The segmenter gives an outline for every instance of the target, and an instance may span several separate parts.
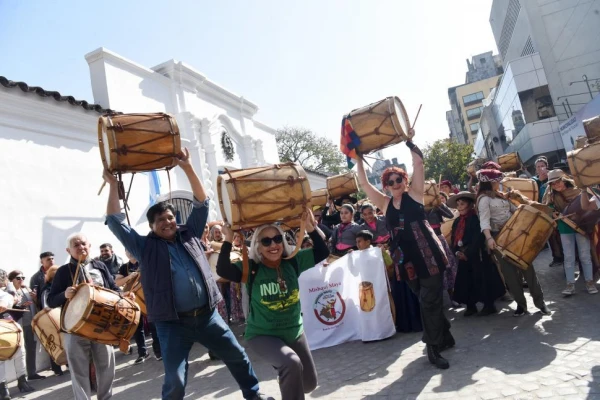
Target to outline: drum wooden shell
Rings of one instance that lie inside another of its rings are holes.
[[[439,186],[435,180],[424,181],[424,207],[426,211],[428,211],[440,205],[441,203],[440,197]]]
[[[334,200],[346,195],[350,195],[358,192],[359,191],[357,178],[354,172],[350,171],[350,172],[326,178],[326,182],[327,190],[331,199]]]
[[[459,215],[459,213],[457,210],[453,210],[454,218],[446,220],[441,224],[440,229],[448,244],[452,247],[451,241],[452,231],[452,226],[454,222]]]
[[[11,320],[0,319],[0,361],[5,361],[11,359],[15,354],[20,346],[23,339],[22,329],[18,324]]]
[[[482,164],[485,163],[485,159],[478,159],[471,161],[467,166],[467,172],[470,176],[475,177],[476,177],[476,173],[478,169],[480,169]]]
[[[504,172],[516,171],[522,169],[522,163],[519,156],[517,152],[512,152],[514,153],[509,153],[498,156],[498,163],[501,167],[501,170]]]
[[[562,214],[569,217],[563,219],[564,222],[580,233],[585,235],[593,233],[600,219],[600,210],[595,210],[587,211],[582,209],[581,204],[581,196],[585,194],[583,193],[572,200],[563,211]],[[589,194],[585,193],[589,198]]]
[[[517,190],[524,196],[529,200],[537,202],[539,195],[539,191],[537,183],[533,179],[519,178],[509,177],[505,177],[501,182],[502,191],[506,193],[511,189],[513,190]],[[522,202],[510,199],[517,206],[523,203]]]
[[[311,196],[311,205],[313,206],[313,210],[316,207],[325,207],[327,203],[328,193],[327,189],[325,188],[321,188],[323,189],[319,189],[312,191]]]
[[[361,142],[357,149],[360,154],[367,154],[374,151],[379,150],[404,141],[409,140],[413,137],[409,136],[410,122],[404,106],[398,97],[387,97],[387,98],[358,109],[351,111],[348,116],[353,129],[360,138]]]
[[[588,144],[588,140],[587,136],[579,136],[575,141],[574,149],[576,150],[577,149],[583,148],[584,146]]]
[[[373,310],[375,306],[375,300],[374,287],[372,283],[364,281],[359,284],[359,295],[360,307],[363,312],[369,312]]]
[[[253,228],[265,224],[290,221],[301,218],[305,208],[310,205],[311,191],[307,176],[303,168],[299,165],[292,163],[287,163],[264,167],[227,171],[219,176],[217,180],[217,187],[222,218],[231,225],[233,230]]]
[[[177,123],[173,116],[163,113],[156,113],[152,114],[130,114],[104,115],[99,118],[98,125],[98,136],[100,153],[104,167],[112,173],[142,172],[174,167],[176,164],[174,159],[181,151],[180,135]]]
[[[567,158],[570,171],[578,187],[587,186],[591,186],[600,183],[600,142],[595,143],[589,144],[583,148],[571,151],[567,153]]]
[[[600,115],[599,115],[592,118],[582,121],[585,132],[590,144],[600,140]]]
[[[57,365],[66,365],[67,361],[66,350],[63,345],[62,338],[60,331],[60,320],[61,308],[51,308],[47,307],[37,313],[32,320],[32,328],[44,348]]]
[[[526,205],[521,205],[506,223],[501,230],[495,239],[497,245],[496,249],[499,254],[518,267],[524,269],[529,268],[546,243],[553,231],[556,227],[556,223],[549,216],[533,207]]]
[[[98,343],[110,345],[120,345],[122,340],[129,341],[136,331],[141,313],[136,303],[128,298],[122,298],[115,292],[106,288],[93,286],[86,283],[82,283],[76,287],[76,293],[63,307],[63,311],[61,315],[61,326],[64,331],[77,335]]]
[[[133,279],[127,282],[123,288],[123,292],[133,292],[135,296],[135,302],[140,309],[140,311],[143,315],[147,315],[147,311],[144,294],[140,278],[136,278],[138,279]]]

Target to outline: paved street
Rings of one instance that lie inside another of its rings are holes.
[[[374,343],[353,342],[313,352],[319,375],[319,386],[308,398],[333,399],[484,399],[600,399],[600,295],[589,296],[579,280],[577,284],[577,295],[564,299],[559,293],[564,287],[562,268],[549,269],[550,253],[546,249],[538,258],[535,265],[553,315],[545,317],[539,314],[529,298],[531,315],[515,319],[506,302],[496,303],[503,310],[498,316],[462,318],[462,310],[447,312],[453,323],[452,331],[457,341],[457,347],[444,353],[452,365],[449,370],[439,371],[428,363],[419,334],[399,334],[390,340]],[[196,346],[191,355],[186,399],[241,399],[241,395],[231,376],[222,363],[210,361],[204,348]],[[151,358],[141,365],[133,366],[134,357],[118,353],[117,369],[113,399],[144,399],[159,398],[163,379],[162,364]],[[32,382],[38,391],[19,398],[63,400],[72,398],[69,375]],[[261,381],[261,390],[279,399],[279,393],[274,370],[250,352],[256,371]],[[12,383],[11,392],[17,398],[16,384]]]

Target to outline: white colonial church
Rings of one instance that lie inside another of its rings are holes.
[[[88,235],[93,247],[93,255],[99,255],[98,245],[105,242],[113,243],[118,255],[124,255],[122,247],[104,225],[107,191],[98,196],[103,168],[98,147],[97,129],[98,117],[108,110],[129,113],[167,112],[175,116],[181,132],[182,144],[190,150],[196,171],[200,174],[211,198],[210,219],[220,218],[214,189],[219,172],[226,168],[242,168],[279,163],[274,129],[256,120],[258,105],[216,84],[196,70],[182,62],[170,60],[152,68],[147,68],[101,47],[85,56],[89,66],[95,105],[60,93],[28,85],[14,77],[0,77],[0,186],[3,192],[3,227],[0,231],[0,243],[5,270],[21,269],[28,278],[39,269],[39,254],[43,251],[53,251],[59,264],[67,260],[65,240],[69,234],[80,231]],[[142,234],[148,231],[145,214],[149,205],[149,174],[136,174],[132,184],[129,201],[131,222]],[[184,175],[175,167],[170,175],[170,189],[179,197],[190,197],[189,187]],[[233,158],[227,162],[221,143],[225,135],[233,144]],[[312,190],[325,187],[325,176],[309,173]],[[166,173],[160,172],[161,194],[170,191]],[[127,188],[130,177],[125,175],[124,181]]]

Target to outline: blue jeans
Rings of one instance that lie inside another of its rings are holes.
[[[564,256],[564,266],[567,283],[571,284],[575,284],[575,275],[574,277],[576,261],[575,247],[577,247],[579,257],[582,267],[585,281],[591,281],[593,278],[593,269],[591,256],[590,241],[586,236],[576,233],[570,234],[560,234]]]
[[[183,399],[187,382],[188,364],[188,356],[193,344],[197,342],[206,347],[223,361],[240,387],[244,398],[251,399],[255,396],[259,389],[259,383],[244,348],[239,344],[229,327],[223,320],[215,309],[205,315],[155,323],[161,347],[165,372],[165,377],[162,390],[162,399]]]

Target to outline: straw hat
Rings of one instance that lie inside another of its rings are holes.
[[[548,172],[548,184],[549,184],[560,179],[564,176],[566,176],[565,172],[560,169],[554,169]]]
[[[476,198],[476,194],[466,191],[462,191],[457,194],[451,196],[447,202],[447,206],[451,208],[456,208],[457,206],[457,201],[460,199],[469,199],[473,202],[475,202]]]

